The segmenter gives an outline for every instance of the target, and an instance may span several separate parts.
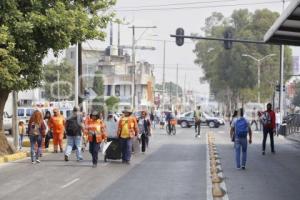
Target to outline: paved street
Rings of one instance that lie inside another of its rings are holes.
[[[86,152],[84,155],[85,161],[78,163],[75,161],[63,162],[63,154],[48,154],[43,157],[40,164],[32,165],[28,159],[13,163],[0,166],[0,179],[5,181],[1,181],[0,186],[0,199],[73,199],[126,199],[145,199],[143,200],[152,199],[206,199],[206,148],[204,138],[199,139],[195,139],[193,129],[184,129],[178,128],[178,134],[175,136],[167,136],[164,131],[156,131],[151,139],[149,151],[144,155],[142,154],[134,155],[130,165],[121,164],[120,161],[116,161],[108,163],[103,163],[103,157],[99,154],[101,159],[97,169],[92,169],[91,164],[90,155]],[[71,159],[75,160],[75,154]]]
[[[156,129],[155,135],[151,139],[149,151],[145,154],[135,154],[130,165],[123,164],[119,161],[104,163],[100,152],[100,162],[96,170],[91,167],[90,155],[85,151],[84,156],[85,160],[79,163],[75,161],[74,153],[69,162],[63,161],[63,154],[48,154],[43,157],[40,164],[32,165],[28,159],[0,166],[0,199],[95,199],[107,199],[111,200],[124,199],[148,200],[153,199],[185,199],[189,200],[200,199],[210,199],[207,195],[207,180],[206,138],[202,136],[199,140],[195,138],[193,129],[182,129],[178,127],[178,134],[174,136],[167,136],[164,131]],[[294,199],[298,195],[297,187],[300,183],[299,159],[300,144],[280,137],[275,138],[276,149],[277,153],[272,156],[267,145],[267,152],[265,156],[261,156],[261,133],[254,131],[254,141],[249,147],[247,167],[245,171],[234,169],[233,145],[228,138],[228,126],[215,129],[203,128],[202,131],[212,133],[216,138],[215,142],[220,157],[229,200],[257,200],[264,199],[269,200]]]

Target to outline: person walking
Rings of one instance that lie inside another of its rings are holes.
[[[272,109],[272,105],[273,104],[269,103],[267,105],[267,110],[262,113],[261,116],[261,121],[263,125],[263,132],[262,151],[262,155],[265,155],[266,143],[267,137],[269,133],[270,136],[270,141],[271,151],[274,155],[275,151],[274,146],[274,134],[276,130],[276,118],[275,113]]]
[[[141,116],[138,121],[139,135],[141,139],[142,146],[141,147],[141,151],[144,153],[146,151],[146,147],[148,147],[149,139],[150,134],[151,136],[151,123],[149,119],[147,117],[147,113],[146,111],[142,111]]]
[[[235,109],[231,118],[230,124],[230,128],[231,127],[234,121],[235,122],[237,120],[238,116],[238,111],[236,110]],[[231,139],[233,143],[235,139],[234,135],[234,132],[233,131],[233,136],[231,136]]]
[[[44,118],[44,122],[46,127],[45,145],[45,149],[48,149],[51,138],[53,138],[52,132],[49,127],[50,119],[51,119],[51,115],[50,111],[46,111]]]
[[[122,153],[122,162],[125,163],[129,164],[130,162],[132,151],[132,142],[133,138],[137,136],[138,132],[138,127],[136,118],[133,116],[131,116],[132,112],[131,108],[129,107],[125,107],[123,111],[122,110],[123,115],[119,121],[118,128],[118,137],[120,138]]]
[[[60,152],[63,152],[63,140],[65,128],[65,121],[64,117],[60,114],[59,110],[55,108],[53,111],[54,115],[50,118],[49,127],[52,130],[53,136],[54,154],[58,152],[58,145],[60,148]]]
[[[100,149],[100,144],[102,141],[106,141],[107,137],[105,127],[105,125],[103,121],[99,119],[101,117],[100,116],[99,112],[95,111],[93,111],[90,118],[86,123],[87,123],[87,126],[85,128],[85,133],[88,137],[89,145],[89,151],[92,156],[93,169],[97,167],[98,159],[98,153]]]
[[[279,130],[281,123],[281,118],[280,109],[278,108],[277,107],[275,115],[276,121],[276,130],[277,136],[279,134]]]
[[[258,131],[257,116],[257,112],[255,107],[254,107],[251,114],[252,118],[251,121],[251,125],[250,123],[251,127],[254,123],[256,127],[256,129],[254,130]]]
[[[69,161],[69,157],[72,151],[73,146],[76,146],[76,153],[77,161],[79,161],[83,160],[81,153],[81,140],[83,128],[83,120],[81,114],[80,116],[80,111],[78,107],[76,105],[73,109],[73,112],[72,117],[67,120],[65,126],[67,138],[67,145],[64,158],[66,160],[64,161]]]
[[[45,137],[45,132],[46,128],[44,123],[42,114],[40,111],[36,110],[37,111],[34,111],[29,121],[28,126],[28,133],[30,141],[30,148],[31,160],[32,164],[39,163],[40,163],[39,156],[41,155],[42,145],[42,138]],[[35,152],[35,145],[37,145],[37,149]]]
[[[236,168],[245,170],[246,169],[247,151],[247,146],[248,144],[247,137],[249,133],[249,144],[253,143],[252,142],[252,134],[251,127],[249,123],[244,117],[244,113],[243,108],[239,108],[239,117],[234,119],[232,122],[231,127],[230,136],[231,134],[231,139],[232,141],[234,136],[235,152]],[[241,155],[241,150],[242,152],[242,156]],[[242,160],[241,161],[241,156],[242,158]]]
[[[107,134],[108,139],[109,138],[116,138],[118,137],[117,132],[118,128],[118,124],[117,120],[114,116],[112,112],[108,112],[107,118],[105,122]]]
[[[200,133],[201,121],[201,117],[202,115],[201,110],[201,106],[197,106],[197,108],[194,112],[194,117],[195,129],[195,133],[196,133],[195,137],[200,137]]]
[[[22,121],[21,120],[18,124],[19,140],[19,150],[21,151],[23,147],[23,140],[24,136],[26,133],[26,127],[24,122]]]
[[[150,116],[150,120],[153,127],[154,129],[155,127],[155,116],[153,112],[151,110]]]

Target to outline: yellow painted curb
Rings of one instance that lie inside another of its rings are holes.
[[[21,159],[25,158],[27,157],[27,153],[25,152],[20,152],[13,154],[4,156],[4,161],[7,162],[15,161]]]
[[[220,184],[216,183],[214,185],[213,183],[212,191],[213,197],[223,197],[225,195],[225,191],[221,188]]]
[[[4,163],[5,162],[4,157],[0,157],[0,163]]]

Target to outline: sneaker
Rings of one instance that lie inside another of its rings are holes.
[[[240,167],[236,167],[237,170],[240,170],[242,168]]]
[[[65,161],[69,161],[69,159],[67,155],[65,155],[64,158]]]
[[[242,170],[245,170],[245,166],[242,166]]]
[[[39,161],[37,158],[36,163],[40,163],[40,159]]]
[[[262,155],[265,155],[265,151],[264,152],[263,150]]]
[[[93,164],[92,168],[96,168],[97,166],[97,164]]]
[[[63,149],[60,149],[60,152],[63,153]]]
[[[277,152],[273,151],[272,150],[272,154],[275,154]]]
[[[76,161],[82,161],[84,159],[81,157],[76,159],[78,160]]]
[[[30,163],[34,164],[37,162],[33,161]]]

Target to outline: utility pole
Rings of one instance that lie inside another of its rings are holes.
[[[82,71],[82,43],[78,43],[78,72],[79,86],[78,84],[79,88],[79,94],[81,95],[78,95],[78,104],[81,104],[83,99],[82,96],[84,94],[83,90],[83,86]]]
[[[163,87],[162,98],[162,110],[164,110],[164,106],[165,102],[164,101],[165,85],[165,69],[166,65],[165,67],[166,55],[166,42],[164,39],[163,44],[163,79],[162,83]]]
[[[58,86],[57,93],[58,101],[60,101],[60,73],[58,69],[57,71],[57,78]]]
[[[13,140],[15,148],[18,149],[18,145],[19,135],[17,129],[18,131],[17,116],[17,107],[18,95],[17,91],[13,91],[13,103],[12,108],[13,106],[12,125],[12,129],[13,139],[15,140]]]
[[[132,105],[134,110],[136,106],[136,100],[135,102],[136,96],[136,60],[135,56],[136,52],[135,51],[136,47],[136,42],[137,42],[135,38],[135,29],[137,28],[141,29],[145,29],[145,30],[139,38],[140,39],[144,33],[145,33],[147,29],[152,28],[156,28],[156,26],[150,26],[152,27],[144,26],[134,26],[134,25],[128,28],[132,28],[132,55],[133,73],[133,78],[132,95]]]
[[[186,99],[186,74],[185,72],[184,81],[184,85],[183,98],[183,104],[184,106],[183,105],[184,111],[185,113]]]
[[[79,85],[78,82],[79,82],[78,77],[78,44],[76,44],[75,50],[76,48],[76,52],[75,55],[76,53],[75,59],[76,57],[75,62],[75,85],[74,83],[75,91],[75,106],[78,106],[79,104],[78,85]]]
[[[178,73],[179,67],[178,69],[178,65],[177,63],[176,74],[176,109],[177,111],[178,101]]]

